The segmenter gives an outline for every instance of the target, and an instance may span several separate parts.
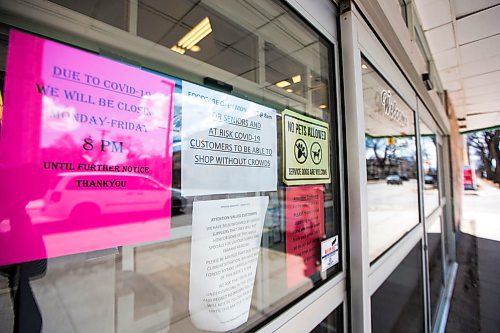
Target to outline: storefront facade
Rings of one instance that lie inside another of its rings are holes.
[[[386,31],[377,28],[389,16],[377,17],[380,5],[325,1],[175,1],[126,0],[107,1],[25,0],[0,3],[3,113],[0,130],[2,203],[0,233],[1,331],[94,332],[206,331],[257,332],[425,332],[438,331],[446,318],[455,272],[449,141],[450,129],[442,107],[423,86],[417,65],[408,66],[406,48],[394,49]]]

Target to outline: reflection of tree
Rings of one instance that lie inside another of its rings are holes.
[[[43,149],[43,157],[44,161],[71,162],[81,163],[85,162],[93,164],[94,163],[106,164],[111,158],[110,154],[106,151],[102,152],[100,148],[100,143],[99,138],[95,138],[89,135],[85,135],[82,139],[81,142],[75,142],[74,137],[70,134],[63,134],[58,138],[48,147]],[[92,138],[93,149],[86,150],[82,147],[84,143],[83,138]]]
[[[72,135],[68,134],[64,134],[57,139],[48,147],[43,149],[43,155],[44,160],[56,160],[60,162],[73,161],[75,158],[75,156],[80,156],[82,153],[82,147],[75,142]]]
[[[108,149],[101,151],[101,147],[102,141],[100,140],[109,140],[103,135],[102,137],[98,137],[92,136],[93,142],[93,149],[89,150],[83,150],[83,138],[82,141],[82,146],[81,144],[80,149],[82,156],[87,162],[92,164],[96,163],[103,164],[108,164],[112,157]],[[87,135],[85,138],[91,137],[91,135]]]
[[[481,163],[480,170],[485,171],[487,178],[496,182],[496,183],[500,183],[500,129],[491,130],[472,133],[467,135],[467,145],[472,148],[480,158]]]
[[[390,146],[395,146],[393,145],[389,145],[385,143],[387,139],[383,139],[366,137],[365,142],[366,148],[370,148],[373,149],[374,154],[377,165],[380,169],[384,169],[386,164],[386,160],[387,160],[389,154]],[[383,155],[381,155],[381,151],[383,151]]]
[[[391,174],[400,174],[399,170],[400,160],[397,156],[397,152],[401,145],[399,142],[391,143],[388,142],[388,138],[371,138],[367,137],[365,140],[366,148],[371,148],[373,151],[375,159],[376,170],[376,174],[372,175],[378,178],[385,177]]]
[[[367,155],[372,155],[369,151],[373,152],[373,157],[367,159],[367,170],[369,179],[380,179],[392,174],[397,174],[401,176],[407,176],[411,178],[416,178],[415,168],[416,166],[414,153],[411,149],[412,137],[404,138],[400,137],[396,139],[382,138],[376,138],[365,136],[365,144]]]

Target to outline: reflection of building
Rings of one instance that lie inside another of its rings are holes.
[[[181,188],[180,169],[181,171],[181,152],[179,151],[174,151],[172,159],[172,166],[173,174],[172,183],[172,187],[177,188]]]
[[[392,157],[388,158],[382,163],[374,157],[366,159],[367,176],[368,180],[373,180],[384,179],[390,175],[397,175],[401,176],[404,180],[411,179],[417,179],[417,167],[416,162],[411,157],[405,158],[394,158]]]

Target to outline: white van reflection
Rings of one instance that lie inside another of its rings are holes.
[[[71,173],[60,173],[53,178],[44,199],[42,214],[48,217],[60,219],[79,219],[84,218],[89,219],[98,217],[104,214],[114,214],[134,212],[165,211],[168,207],[170,195],[172,199],[172,214],[178,214],[186,207],[186,199],[180,195],[180,190],[166,187],[154,179],[140,174],[128,174],[112,172],[73,172]]]

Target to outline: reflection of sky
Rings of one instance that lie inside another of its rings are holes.
[[[182,99],[182,80],[178,78],[160,73],[147,69],[142,70],[153,73],[164,77],[176,83],[175,84],[173,95],[173,105],[172,103],[173,111],[172,127],[173,139],[173,152],[181,151],[181,133],[182,125],[181,121]]]
[[[426,136],[421,138],[422,155],[422,159],[424,163],[424,169],[428,170],[429,166],[430,168],[437,169],[437,150],[436,146],[431,137]]]
[[[47,133],[42,136],[42,146],[50,146],[54,140],[60,137],[60,132],[64,132],[77,130],[81,124],[72,120],[75,116],[77,112],[75,106],[67,106],[58,102],[53,98],[47,96],[43,96],[42,101],[42,126],[48,129]],[[51,118],[52,114],[68,114],[68,118]]]
[[[43,96],[41,148],[54,147],[61,139],[73,140],[74,144],[82,147],[84,138],[92,137],[94,143],[102,140],[123,142],[123,154],[111,154],[109,163],[116,164],[125,162],[128,153],[132,152],[142,158],[166,155],[168,125],[169,121],[168,116],[171,101],[170,88],[166,79],[171,78],[151,71],[122,64],[118,62],[45,40],[43,54],[41,79],[43,84],[57,87],[59,91],[58,96]],[[122,93],[116,90],[102,88],[102,84],[97,86],[85,83],[84,73],[100,77],[102,81],[121,82],[150,93],[142,95]],[[80,73],[80,79],[76,80],[54,76],[53,70],[56,66],[73,70]],[[66,98],[65,91],[82,93],[84,100],[93,99],[88,103]],[[118,121],[132,123],[137,127],[146,128],[148,132],[119,128]],[[75,121],[75,116],[83,116],[88,118],[95,117],[96,124]],[[147,108],[146,112],[133,112],[120,109],[125,104],[129,107]],[[100,106],[98,102],[99,98],[114,101],[113,107]],[[65,112],[67,117],[59,118],[53,116]]]
[[[141,114],[135,118],[130,118],[130,114],[134,116],[137,114],[116,110],[105,115],[86,112],[76,103],[66,105],[55,99],[47,96],[43,97],[41,148],[51,147],[65,135],[71,135],[75,143],[83,144],[83,139],[91,136],[94,141],[101,140],[123,141],[124,137],[129,139],[124,143],[124,154],[114,154],[110,163],[125,163],[127,151],[133,147],[135,152],[142,152],[143,156],[150,155],[156,155],[165,156],[166,134],[168,121],[167,113],[171,97],[160,93],[155,93],[150,96],[142,96],[139,106],[147,106],[152,115]],[[107,122],[112,120],[127,121],[146,126],[148,132],[141,132],[111,127],[109,123],[101,127],[101,119]],[[77,122],[74,117],[80,114],[86,115],[89,119],[94,116],[97,121],[97,125]],[[53,118],[54,114],[65,112],[67,116],[59,118]]]

